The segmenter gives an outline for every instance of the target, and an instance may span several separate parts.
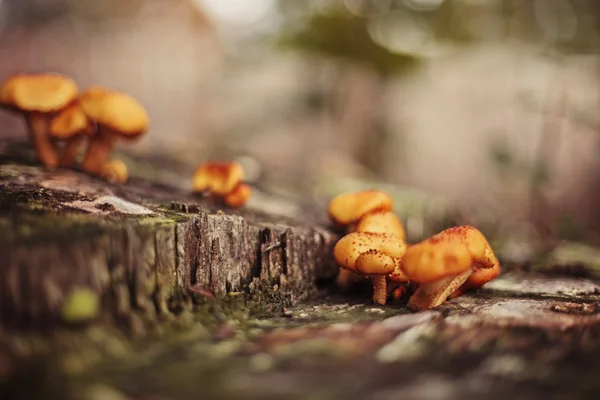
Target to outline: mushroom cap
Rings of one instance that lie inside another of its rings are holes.
[[[438,234],[417,244],[411,246],[406,252],[402,260],[402,269],[412,282],[425,283],[436,281],[443,278],[459,274],[471,268],[473,262],[473,258],[467,245],[458,237]]]
[[[83,133],[91,133],[91,125],[81,106],[78,102],[74,102],[62,110],[52,119],[49,130],[50,136],[57,139],[67,139]]]
[[[466,225],[462,225],[446,229],[437,235],[443,235],[454,236],[460,239],[466,243],[473,257],[477,259],[483,256],[487,242],[482,233],[474,227]]]
[[[82,93],[79,99],[82,108],[89,119],[95,122],[99,125],[109,128],[115,133],[119,134],[125,138],[135,139],[147,131],[149,123],[149,117],[147,112],[141,104],[129,95],[98,86],[92,86]]]
[[[336,244],[333,251],[335,260],[341,267],[352,271],[357,272],[355,267],[356,259],[362,254],[372,250],[377,250],[392,258],[401,258],[406,251],[406,245],[404,241],[396,236],[391,234],[364,232],[353,232],[341,238]]]
[[[390,233],[395,235],[402,239],[405,239],[405,230],[403,225],[399,218],[391,211],[385,210],[380,210],[371,212],[363,216],[358,222],[356,227],[356,231],[361,232]]]
[[[366,214],[377,210],[384,211],[391,211],[393,207],[393,202],[390,196],[385,192],[378,190],[365,190],[365,191],[345,193],[336,196],[329,202],[328,213],[330,218],[336,223],[343,225],[348,225],[356,222]]]
[[[224,198],[225,203],[230,207],[234,208],[238,208],[244,206],[247,202],[251,195],[252,191],[251,187],[248,185],[243,183],[239,183],[234,190],[227,194]]]
[[[244,178],[244,172],[243,168],[239,163],[233,162],[208,162],[198,166],[193,177],[193,190],[197,192],[201,192],[205,190],[210,190],[213,194],[225,196],[233,191]]]
[[[29,112],[49,113],[53,113],[58,111],[73,101],[77,96],[79,90],[77,84],[70,78],[64,75],[49,73],[44,73],[40,74],[20,74],[12,76],[5,80],[0,86],[0,104],[13,109]]]
[[[463,241],[467,245],[472,256],[475,262],[479,264],[481,268],[495,268],[499,262],[492,250],[486,238],[479,230],[472,226],[466,225],[449,228],[439,233],[438,235],[449,236],[455,237]]]
[[[359,255],[355,262],[355,270],[360,274],[369,276],[372,275],[387,275],[393,272],[395,268],[395,263],[393,258],[380,251],[372,249]]]

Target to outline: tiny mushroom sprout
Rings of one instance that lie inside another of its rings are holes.
[[[126,182],[128,178],[128,170],[126,165],[122,160],[114,159],[105,164],[101,176],[107,181],[111,183],[117,184],[121,184]]]
[[[24,114],[25,119],[38,157],[43,164],[51,168],[58,166],[59,162],[59,156],[49,137],[49,127],[52,116],[71,103],[77,96],[79,90],[77,84],[70,78],[64,75],[48,73],[40,74],[19,74],[8,78],[0,86],[0,106],[11,111]]]
[[[500,264],[482,233],[472,226],[460,226],[447,229],[409,248],[403,258],[402,263],[402,270],[410,280],[419,283],[419,287],[409,301],[409,308],[416,310],[428,309],[442,304],[450,296],[456,296],[469,289],[479,287],[497,276],[500,272]]]
[[[120,138],[133,140],[139,138],[147,131],[149,123],[149,117],[143,106],[129,95],[102,87],[94,86],[83,92],[79,98],[80,105],[88,118],[97,125],[97,132],[91,139],[87,152],[82,164],[82,169],[92,174],[101,175],[116,141]]]
[[[209,193],[211,197],[219,199],[232,208],[236,208],[241,207],[246,204],[251,194],[251,189],[249,185],[243,183],[244,175],[243,167],[238,163],[234,162],[209,162],[201,164],[197,167],[193,177],[193,191],[199,193]]]
[[[49,132],[50,137],[56,140],[66,141],[66,145],[60,160],[60,166],[65,167],[71,167],[75,164],[78,152],[83,142],[85,136],[91,136],[94,132],[93,126],[83,111],[79,103],[76,100],[60,112],[51,122]]]
[[[386,284],[386,276],[394,272],[401,260],[407,248],[405,242],[396,235],[383,233],[361,232],[353,232],[341,238],[336,244],[333,251],[334,257],[339,266],[345,269],[370,277],[373,283],[373,301],[378,304],[385,304],[387,295]]]

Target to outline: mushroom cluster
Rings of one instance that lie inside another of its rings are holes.
[[[98,86],[91,87],[80,94],[78,86],[71,78],[63,75],[51,73],[20,74],[9,77],[0,86],[0,107],[24,115],[39,160],[48,168],[64,167],[69,168],[75,166],[80,148],[88,141],[86,153],[81,168],[85,171],[115,183],[123,183],[128,179],[127,167],[121,160],[108,160],[116,141],[120,138],[129,139],[138,138],[147,131],[149,122],[148,114],[142,105],[126,94]],[[58,147],[59,142],[64,144],[61,153]]]
[[[401,268],[401,261],[407,249],[404,239],[405,235],[404,227],[399,219],[393,212],[393,201],[387,193],[377,190],[365,191],[340,194],[332,199],[329,204],[328,211],[329,217],[338,228],[343,229],[348,233],[336,245],[334,249],[334,257],[341,268],[340,276],[354,273],[371,278],[373,285],[373,302],[385,305],[387,297],[387,280],[398,282],[407,282]]]
[[[438,306],[450,298],[458,296],[469,290],[478,288],[498,276],[501,270],[500,264],[483,234],[473,226],[459,226],[447,229],[417,244],[409,245],[404,241],[405,233],[402,224],[392,210],[392,200],[386,193],[375,190],[341,194],[332,199],[329,205],[329,215],[334,224],[339,227],[346,227],[348,233],[337,242],[334,248],[334,257],[340,268],[372,278],[374,290],[373,302],[384,305],[387,299],[387,282],[412,283],[418,286],[408,302],[409,309],[422,310]]]
[[[207,162],[198,166],[194,174],[192,184],[194,192],[199,193],[208,194],[211,199],[221,202],[232,208],[238,208],[244,206],[250,197],[252,191],[249,185],[243,182],[244,176],[244,172],[243,168],[239,163],[233,162]]]

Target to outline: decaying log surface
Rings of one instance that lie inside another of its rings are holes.
[[[219,295],[231,292],[247,291],[259,286],[280,292],[291,304],[310,295],[318,278],[335,276],[336,270],[330,255],[337,236],[326,228],[326,216],[322,209],[301,207],[288,200],[256,192],[248,207],[238,210],[221,208],[179,187],[191,179],[183,174],[171,186],[133,177],[126,185],[116,186],[73,170],[49,171],[35,164],[30,153],[12,145],[2,156],[0,164],[0,320],[5,327],[24,327],[59,322],[60,309],[74,289],[89,289],[99,296],[105,316],[126,316],[133,310],[150,316],[167,311],[169,300],[186,293],[189,287],[200,287]]]
[[[378,307],[371,303],[369,285],[364,285],[365,291],[341,294],[326,288],[313,292],[317,278],[330,278],[337,272],[330,253],[336,238],[327,228],[322,208],[298,207],[264,195],[246,210],[218,212],[218,208],[175,187],[137,179],[120,188],[72,171],[46,172],[12,153],[0,163],[0,235],[2,262],[0,269],[0,307],[3,329],[8,321],[30,322],[55,319],[71,289],[81,285],[93,289],[102,299],[106,318],[122,317],[136,332],[144,318],[165,320],[133,339],[112,323],[78,327],[57,325],[50,335],[35,329],[14,333],[0,328],[0,398],[28,399],[303,399],[423,399],[454,400],[477,399],[600,399],[600,284],[597,280],[600,253],[586,252],[586,259],[597,271],[589,274],[578,256],[575,277],[568,268],[579,249],[555,253],[550,265],[520,269],[507,267],[501,276],[478,291],[459,297],[429,311],[413,313],[406,306],[406,298]],[[235,292],[253,289],[264,294],[254,304]],[[216,299],[202,293],[221,293],[230,292]],[[191,288],[194,301],[184,300]],[[267,209],[277,209],[279,216],[267,213]]]

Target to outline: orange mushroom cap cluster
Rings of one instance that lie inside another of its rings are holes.
[[[80,94],[78,86],[71,78],[58,74],[44,73],[40,74],[20,74],[7,78],[0,86],[0,106],[14,112],[19,112],[24,114],[38,157],[43,164],[51,168],[59,166],[74,167],[79,149],[87,137],[89,144],[81,168],[88,173],[104,177],[109,175],[105,171],[119,171],[119,178],[114,182],[124,182],[127,178],[126,167],[123,162],[109,162],[108,158],[118,137],[132,139],[140,137],[147,131],[149,120],[146,110],[133,98],[123,93],[97,86],[91,87]],[[52,141],[65,141],[66,145],[61,158]]]
[[[373,302],[380,304],[385,304],[387,299],[387,278],[393,276],[396,282],[405,282],[403,273],[400,268],[402,256],[406,250],[404,226],[392,210],[393,204],[391,197],[385,192],[377,190],[364,191],[340,194],[332,199],[329,204],[328,211],[330,219],[339,227],[345,228],[349,233],[338,241],[334,249],[334,257],[341,268],[338,278],[347,279],[346,274],[356,273],[371,278],[373,285]]]
[[[243,182],[244,176],[244,171],[242,166],[235,162],[207,162],[198,166],[194,174],[192,184],[194,192],[201,193],[209,193],[212,198],[220,200],[230,207],[237,208],[244,206],[250,197],[252,192],[251,187]]]
[[[447,298],[458,296],[469,290],[478,288],[498,276],[501,271],[501,267],[487,240],[481,232],[472,226],[459,226],[447,229],[417,244],[407,245],[404,241],[405,230],[402,224],[392,211],[392,201],[386,193],[374,190],[354,193],[346,193],[335,197],[330,203],[328,211],[330,217],[338,227],[343,226],[352,232],[341,238],[334,248],[334,257],[339,266],[345,270],[371,277],[374,287],[373,301],[384,305],[386,301],[386,281],[403,282],[412,282],[419,285],[409,301],[409,307],[415,310],[429,309],[443,303]]]

